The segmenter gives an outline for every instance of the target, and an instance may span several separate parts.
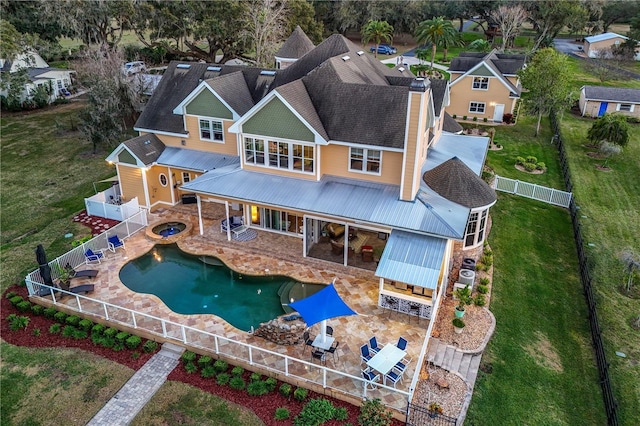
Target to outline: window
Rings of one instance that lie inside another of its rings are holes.
[[[632,104],[618,104],[617,111],[621,111],[632,112],[634,111],[634,105]]]
[[[314,172],[314,146],[299,144],[288,142],[270,140],[265,143],[265,140],[251,137],[244,137],[244,147],[245,163],[293,171],[312,173]]]
[[[480,114],[485,112],[485,103],[483,102],[470,102],[469,111],[471,113],[480,113]]]
[[[182,175],[182,183],[184,184],[188,182],[190,182],[191,178],[190,173],[188,172],[183,172]]]
[[[467,224],[464,241],[464,248],[470,248],[483,243],[488,209],[481,211],[471,212]]]
[[[488,90],[489,81],[489,77],[474,77],[473,82],[472,88],[478,90]]]
[[[350,148],[350,157],[349,170],[367,173],[380,174],[381,166],[381,150],[375,150],[359,148]]]
[[[303,217],[295,214],[283,211],[260,207],[252,205],[250,209],[251,213],[251,224],[257,227],[292,234],[297,234],[302,233]]]
[[[223,129],[222,122],[220,121],[204,119],[199,119],[200,138],[204,140],[209,140],[219,142],[224,142],[223,133]]]
[[[161,173],[160,175],[159,173],[159,180],[160,184],[164,187],[166,187],[168,182],[167,180],[167,176],[165,174]]]

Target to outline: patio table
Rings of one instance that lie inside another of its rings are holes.
[[[387,344],[366,363],[368,366],[384,375],[384,381],[386,384],[386,376],[396,364],[402,360],[406,356],[406,352],[391,344]]]
[[[250,228],[246,225],[242,225],[234,229],[231,229],[231,231],[236,237],[241,234],[247,231]]]
[[[330,336],[326,336],[326,338],[324,342],[322,339],[322,335],[318,334],[315,338],[312,344],[313,347],[325,350],[325,351],[329,349],[332,345],[335,339],[334,337]]]

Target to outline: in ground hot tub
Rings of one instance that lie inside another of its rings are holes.
[[[192,224],[183,222],[163,220],[164,221],[155,222],[149,225],[146,230],[146,237],[161,244],[168,244],[173,243],[191,234],[192,228]]]

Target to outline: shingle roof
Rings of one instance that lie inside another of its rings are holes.
[[[219,95],[220,95],[231,108],[240,115],[244,115],[254,104],[251,94],[241,71],[237,71],[229,74],[222,75],[218,77],[206,80],[207,84]]]
[[[436,116],[439,116],[441,112],[446,91],[448,85],[448,81],[443,79],[434,79],[430,80],[432,91],[432,95],[434,103],[434,111]]]
[[[497,198],[494,190],[479,177],[457,157],[454,157],[449,160],[430,170],[424,173],[423,179],[426,184],[440,195],[447,199],[469,208],[474,208],[486,206],[493,204]]]
[[[443,129],[441,130],[452,133],[456,133],[456,134],[461,132],[464,130],[462,126],[454,119],[453,120],[452,116],[445,111],[444,116]]]
[[[313,43],[299,26],[297,26],[292,33],[275,55],[275,57],[297,59],[303,56],[315,47]]]
[[[455,72],[466,72],[470,70],[480,62],[484,62],[499,72],[504,75],[515,75],[517,71],[523,67],[526,59],[525,55],[511,54],[506,54],[496,53],[495,50],[486,54],[470,52],[463,52],[457,57],[452,59],[449,70]]]
[[[640,89],[625,88],[594,86],[583,86],[583,91],[584,89],[586,99],[591,100],[614,101],[619,101],[635,103],[640,103]]]
[[[326,141],[330,139],[315,109],[304,84],[300,79],[295,81],[279,87],[275,90],[316,130]]]
[[[145,134],[128,140],[122,143],[133,153],[132,154],[140,160],[147,166],[151,165],[158,159],[165,149],[165,145],[155,134]]]

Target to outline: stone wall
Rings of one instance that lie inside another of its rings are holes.
[[[254,332],[254,336],[265,338],[265,339],[281,345],[296,345],[302,342],[303,334],[306,328],[306,324],[302,319],[297,319],[290,321],[286,321],[282,318],[287,317],[286,315],[277,318],[265,323],[261,323],[259,327]]]

